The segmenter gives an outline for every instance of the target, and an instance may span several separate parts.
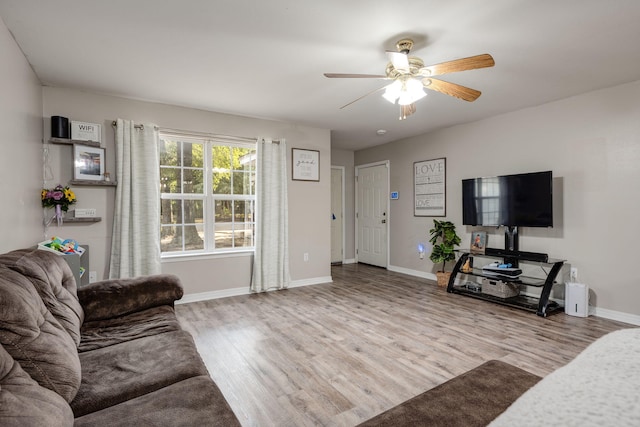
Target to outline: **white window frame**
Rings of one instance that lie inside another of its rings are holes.
[[[203,200],[203,214],[204,248],[196,250],[183,250],[170,251],[161,253],[162,258],[175,258],[189,256],[226,254],[254,252],[256,246],[246,246],[226,248],[215,248],[215,204],[217,200],[246,201],[253,201],[253,229],[255,234],[255,209],[256,195],[212,194],[213,176],[212,154],[214,146],[226,146],[244,148],[250,148],[257,152],[257,142],[243,138],[203,136],[196,134],[168,132],[159,131],[159,141],[165,138],[177,140],[183,142],[199,143],[203,144],[203,194],[183,193],[163,193],[161,188],[160,200]],[[193,168],[182,165],[173,168],[184,170]],[[184,212],[182,213],[183,223],[175,225],[184,226]],[[235,225],[235,219],[233,214],[230,222]],[[168,167],[159,164],[158,167]],[[180,156],[184,155],[181,149]],[[232,176],[235,170],[231,169]],[[255,180],[255,167],[253,172]],[[161,222],[161,227],[165,226]]]

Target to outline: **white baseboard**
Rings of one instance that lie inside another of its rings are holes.
[[[217,299],[250,294],[249,286],[244,287],[235,288],[184,295],[181,299],[175,302],[177,304],[183,304],[202,301]],[[289,288],[329,283],[332,283],[332,276],[326,276],[324,277],[313,278],[307,279],[295,280],[290,283]]]
[[[638,326],[640,326],[640,316],[638,315],[611,310],[597,307],[590,306],[589,313],[595,316],[626,323]]]
[[[355,258],[351,258],[353,259],[345,259],[343,262],[343,264],[355,264],[357,262]]]
[[[290,283],[289,288],[292,288],[313,285],[331,283],[333,282],[331,276],[326,276],[324,277],[320,277],[307,279],[295,280]]]
[[[632,314],[606,309],[590,306],[589,314],[594,316],[640,326],[640,316]],[[414,276],[437,281],[436,275],[432,273],[409,269],[397,266],[389,265],[387,269],[392,271]],[[563,304],[563,300],[553,299],[558,303]],[[456,277],[456,283],[460,283],[458,279]]]
[[[235,288],[227,289],[216,291],[212,291],[199,293],[189,294],[184,295],[181,299],[175,302],[177,304],[183,304],[202,301],[224,298],[243,295],[248,295],[250,292],[248,285],[247,287]]]
[[[402,267],[390,265],[387,268],[388,270],[409,275],[423,278],[431,280],[437,281],[436,275],[432,273],[415,270],[409,269]]]

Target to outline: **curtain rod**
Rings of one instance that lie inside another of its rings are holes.
[[[243,137],[227,135],[207,133],[203,132],[189,131],[177,129],[169,128],[164,128],[156,126],[155,129],[161,131],[161,132],[172,133],[185,136],[192,136],[224,139],[231,140],[235,140],[241,142],[256,142],[257,138]],[[144,129],[144,125],[140,124],[135,124],[134,127],[138,129]],[[278,140],[274,140],[271,142],[278,144],[281,142]],[[117,122],[112,120],[112,126],[116,126]]]

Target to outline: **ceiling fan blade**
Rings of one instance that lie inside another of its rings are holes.
[[[386,51],[387,56],[389,60],[393,65],[396,70],[409,71],[409,62],[407,54],[400,52]]]
[[[490,67],[494,66],[495,62],[492,56],[488,54],[482,54],[474,56],[450,61],[449,61],[438,64],[424,67],[420,70],[428,71],[425,75],[433,76],[456,72],[469,70]]]
[[[388,86],[386,85],[382,87],[369,92],[362,96],[346,104],[339,108],[342,109],[343,109],[368,96],[384,89]]]
[[[385,79],[388,77],[385,75],[362,74],[353,74],[331,73],[324,73],[324,76],[328,78],[376,78]]]
[[[464,86],[433,78],[426,78],[422,80],[424,87],[433,90],[470,102],[475,101],[481,94],[481,92]]]

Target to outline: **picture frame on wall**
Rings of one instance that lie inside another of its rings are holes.
[[[320,179],[319,173],[320,153],[318,150],[312,150],[292,148],[292,180],[305,181],[319,181]]]
[[[74,144],[74,180],[104,181],[105,165],[105,148],[91,146],[80,144]]]
[[[414,162],[414,216],[442,217],[446,216],[446,158],[440,158],[424,161]]]

